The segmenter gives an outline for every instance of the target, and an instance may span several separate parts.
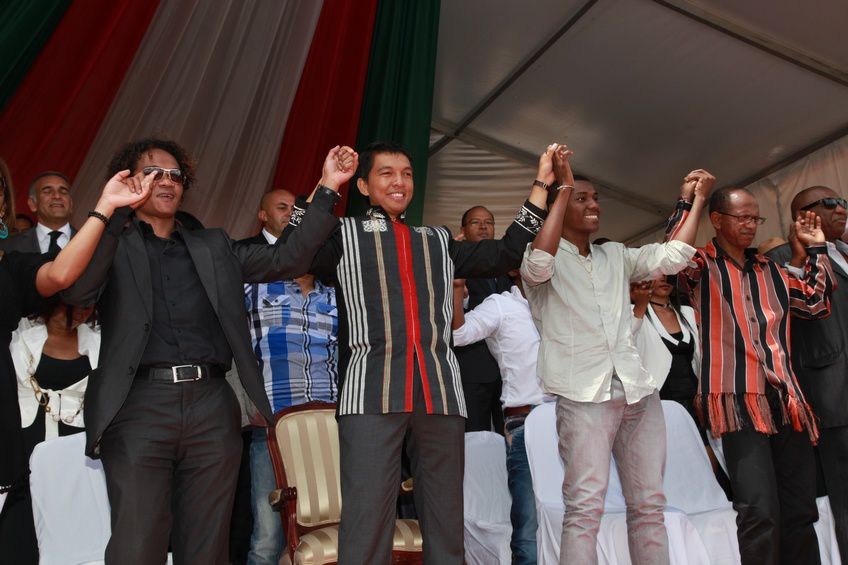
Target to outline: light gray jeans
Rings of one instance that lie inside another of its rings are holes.
[[[603,403],[577,402],[558,396],[556,407],[559,452],[565,467],[563,490],[565,509],[560,554],[560,564],[597,564],[597,538],[609,478],[610,456],[615,457],[627,507],[628,544],[632,563],[636,565],[664,565],[669,563],[668,543],[663,514],[666,501],[663,491],[663,477],[666,454],[666,435],[664,418],[658,391],[631,405],[626,404],[623,388],[619,378],[613,377],[612,399]]]

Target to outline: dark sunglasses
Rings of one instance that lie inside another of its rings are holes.
[[[153,180],[160,181],[166,173],[170,181],[181,184],[183,182],[184,178],[183,172],[178,168],[169,169],[153,166],[151,166],[142,168],[142,173],[146,176],[152,173],[155,173]]]
[[[811,203],[801,208],[804,211],[808,210],[816,206],[821,205],[826,209],[833,210],[838,206],[842,207],[844,209],[848,210],[848,200],[837,197],[826,197]]]

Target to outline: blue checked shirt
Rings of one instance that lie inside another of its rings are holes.
[[[338,398],[338,317],[335,290],[316,281],[314,290],[304,297],[298,284],[292,281],[245,285],[245,301],[254,352],[259,362],[266,392],[274,413],[284,408],[314,400],[336,402]]]

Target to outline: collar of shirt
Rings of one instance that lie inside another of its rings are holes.
[[[714,238],[704,247],[707,256],[714,260],[721,257],[736,263],[718,243],[716,238]],[[763,256],[758,255],[755,248],[747,248],[744,253],[746,260],[746,266],[753,261],[762,264],[768,263],[768,259]]]
[[[269,232],[268,233],[267,229],[263,228],[261,233],[269,244],[275,244],[278,238]]]
[[[848,274],[848,260],[846,260],[846,255],[848,255],[848,244],[840,240],[833,242],[827,241],[828,257],[835,263],[836,263],[843,273]]]
[[[378,206],[371,206],[366,213],[369,217],[374,218],[382,218],[391,222],[391,218],[385,210]],[[405,223],[405,211],[401,215],[396,218],[396,220],[402,223]]]
[[[50,242],[50,233],[52,230],[46,226],[40,223],[37,223],[35,228],[38,241],[41,248],[46,252]],[[59,237],[60,247],[63,247],[69,240],[71,236],[71,227],[69,223],[67,223],[58,229],[64,235]]]
[[[137,225],[141,233],[144,238],[158,237],[149,223],[134,217],[134,221]],[[175,223],[173,231],[171,235],[171,239],[177,239],[184,240],[182,232],[182,227],[179,223]]]

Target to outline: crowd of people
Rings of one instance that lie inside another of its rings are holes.
[[[259,234],[236,242],[220,229],[206,229],[179,208],[196,179],[191,155],[174,141],[152,137],[130,142],[115,152],[100,199],[78,231],[70,225],[73,202],[70,179],[56,170],[38,174],[29,185],[28,205],[38,222],[27,227],[15,212],[11,173],[0,160],[0,259],[2,422],[0,552],[13,563],[39,562],[28,480],[28,459],[38,442],[85,431],[87,456],[102,459],[111,511],[111,535],[104,555],[107,564],[161,563],[170,551],[175,563],[278,563],[285,551],[283,523],[267,497],[277,487],[267,430],[278,411],[317,400],[337,404],[342,504],[338,541],[338,563],[390,563],[404,455],[414,481],[414,511],[422,531],[424,564],[463,563],[464,432],[491,430],[504,435],[511,508],[513,564],[537,563],[537,516],[524,438],[524,421],[537,405],[555,403],[559,454],[566,465],[560,563],[594,563],[612,457],[617,464],[626,501],[629,554],[635,564],[669,563],[663,485],[666,434],[661,399],[680,402],[698,425],[710,457],[718,444],[727,469],[714,468],[736,511],[742,564],[818,564],[816,495],[824,490],[830,497],[840,551],[848,557],[848,459],[846,306],[836,280],[848,276],[848,244],[843,243],[848,203],[829,187],[813,186],[794,196],[789,241],[763,255],[750,248],[762,219],[755,196],[741,187],[713,188],[715,177],[701,168],[684,175],[664,241],[636,247],[593,239],[600,228],[602,202],[591,179],[572,174],[569,147],[554,142],[543,151],[528,196],[500,239],[495,239],[495,218],[481,202],[464,212],[457,235],[442,227],[408,225],[405,214],[414,194],[412,158],[404,146],[375,142],[359,153],[344,145],[329,150],[317,186],[305,200],[282,188],[265,193],[258,205]],[[333,216],[341,185],[350,182],[371,204],[361,217]],[[702,214],[707,213],[715,235],[704,248],[694,247]],[[248,529],[233,503],[249,492]],[[234,538],[238,529],[251,530],[242,550]],[[224,376],[237,374],[236,392]]]

